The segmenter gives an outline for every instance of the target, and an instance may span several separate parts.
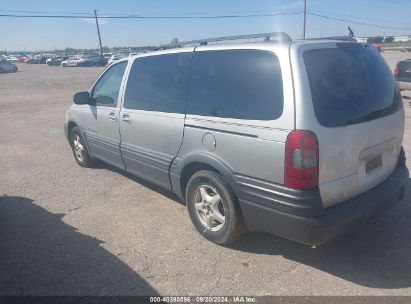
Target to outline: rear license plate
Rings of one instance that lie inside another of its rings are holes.
[[[381,154],[377,156],[372,158],[373,159],[368,160],[366,164],[366,173],[368,173],[378,168],[382,165],[382,156]]]

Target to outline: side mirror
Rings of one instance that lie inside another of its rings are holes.
[[[85,91],[83,92],[78,92],[74,95],[73,99],[74,103],[79,105],[88,104],[90,103],[90,97],[89,92]]]

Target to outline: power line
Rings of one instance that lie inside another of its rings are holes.
[[[320,10],[309,10],[310,12],[317,13],[322,13],[330,15],[334,15],[338,16],[354,18],[355,19],[359,19],[373,21],[388,23],[394,23],[407,25],[411,25],[411,23],[408,22],[394,21],[387,20],[374,18],[364,17],[356,16],[345,14],[343,14],[332,12]]]
[[[174,16],[195,15],[226,14],[243,14],[267,13],[267,9],[262,9],[260,10],[252,10],[234,11],[198,12],[194,12],[164,13],[160,14],[156,13],[146,13],[140,14],[146,16]],[[74,12],[52,11],[39,11],[17,10],[6,10],[0,9],[0,12],[11,13],[16,13],[39,14],[54,14],[77,15],[86,15],[93,16],[89,13],[85,12]],[[300,9],[273,9],[269,12],[296,12],[301,11]],[[100,14],[107,16],[129,16],[134,14],[126,13],[109,13],[105,14],[104,11]]]
[[[78,15],[90,15],[90,13],[88,12],[73,12],[55,11],[36,11],[18,10],[6,10],[0,9],[0,12],[15,13],[21,13],[40,14],[59,14]]]
[[[257,10],[227,11],[219,12],[193,12],[171,13],[164,13],[160,14],[154,13],[144,13],[139,15],[127,13],[119,13],[115,14],[102,12],[100,18],[116,19],[125,18],[171,18],[169,19],[182,18],[184,19],[189,18],[232,18],[255,17],[262,17],[275,15],[279,14],[273,12],[279,12],[295,14],[300,14],[304,11],[302,7],[301,9],[271,9],[268,13],[265,9]],[[45,18],[49,17],[54,18],[95,18],[92,14],[85,12],[46,11],[13,10],[8,10],[0,9],[0,12],[6,12],[0,16],[5,17],[20,17]],[[395,23],[407,25],[411,25],[411,23],[398,21],[393,21],[374,18],[363,17],[320,10],[306,10],[314,15],[316,14],[320,17],[334,18],[331,16],[323,16],[326,15],[332,15],[380,22],[389,23]],[[39,16],[38,15],[30,16],[25,15],[5,14],[8,13],[16,13],[39,14],[48,14]],[[335,17],[337,20],[347,22],[354,22],[356,21],[341,19]],[[370,24],[364,22],[364,25],[381,26],[383,25]],[[205,16],[211,14],[221,14],[214,16]],[[84,15],[77,17],[65,15]],[[247,15],[238,15],[240,14],[249,14]],[[188,15],[197,15],[195,16],[186,16]]]
[[[316,16],[322,18],[330,19],[332,20],[345,22],[349,23],[362,25],[367,26],[375,27],[385,29],[405,30],[411,30],[411,27],[408,28],[400,27],[387,26],[375,24],[368,23],[364,22],[349,20],[346,19],[329,16],[324,15],[311,12],[307,12],[307,14],[314,16]]]
[[[299,15],[303,14],[303,10],[277,10],[280,12],[274,13],[264,13],[242,14],[209,15],[200,15],[201,13],[197,13],[198,15],[194,16],[186,15],[184,14],[195,14],[193,13],[181,13],[184,15],[153,15],[143,14],[139,15],[125,14],[112,14],[114,15],[105,14],[98,17],[101,19],[219,19],[242,18],[247,18],[270,17],[280,16]],[[30,12],[30,14],[0,14],[0,17],[21,18],[51,18],[74,19],[93,19],[96,17],[87,13],[73,12],[62,14],[58,14],[52,15],[47,12],[42,13],[30,11],[24,11],[26,12]],[[367,26],[385,29],[404,30],[411,30],[411,27],[400,27],[370,23],[331,16],[317,13],[311,9],[307,14],[313,16],[326,19]],[[346,15],[347,17],[361,19],[372,19],[369,18]],[[0,10],[4,12],[6,10]],[[388,20],[383,22],[389,22]]]
[[[266,17],[270,17],[284,15],[294,15],[301,14],[301,12],[291,12],[287,13],[272,13],[260,14],[238,15],[226,15],[204,16],[175,16],[159,15],[155,16],[139,15],[103,15],[98,18],[102,19],[216,19],[239,18]],[[27,15],[5,14],[0,14],[0,17],[23,18],[53,18],[76,19],[94,19],[95,17],[91,15],[78,16],[68,15]]]
[[[250,10],[236,11],[204,12],[193,12],[171,13],[160,13],[162,14],[154,13],[143,13],[140,15],[149,16],[179,16],[192,15],[196,15],[225,14],[249,14],[262,13],[283,12],[300,12],[303,10],[297,9],[276,9],[272,10]],[[130,14],[131,13],[124,14],[126,13],[116,13],[118,14],[106,13],[102,12],[101,14],[107,16],[129,16]]]

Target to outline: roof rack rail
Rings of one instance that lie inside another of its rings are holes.
[[[292,40],[288,34],[284,32],[271,32],[273,33],[268,33],[250,34],[244,35],[228,36],[212,38],[194,40],[182,42],[173,43],[161,45],[156,49],[163,49],[176,48],[187,45],[195,45],[197,44],[202,45],[206,45],[211,42],[229,41],[236,40],[247,39],[264,38],[264,41],[270,41],[271,38],[276,38],[282,42],[291,42]]]
[[[335,40],[346,41],[357,42],[356,39],[350,36],[331,36],[329,37],[312,38],[308,38],[305,40]]]

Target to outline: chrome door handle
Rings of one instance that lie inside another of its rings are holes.
[[[126,113],[122,115],[122,118],[123,122],[130,123],[131,123],[131,118],[129,114],[127,113]]]
[[[110,112],[108,116],[109,116],[109,119],[113,121],[117,121],[116,113],[114,112]]]

